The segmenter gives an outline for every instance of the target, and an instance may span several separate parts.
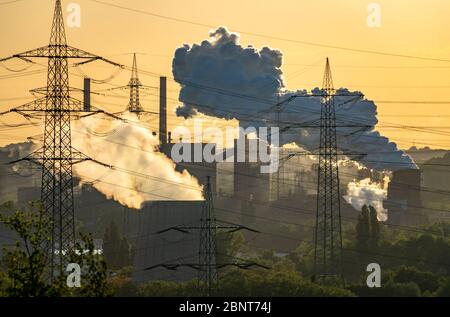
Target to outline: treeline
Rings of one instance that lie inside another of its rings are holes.
[[[253,297],[352,296],[450,296],[450,223],[439,223],[421,228],[393,228],[377,221],[376,212],[372,207],[364,206],[356,224],[344,226],[343,271],[346,281],[338,280],[325,286],[314,283],[312,277],[314,269],[314,244],[304,241],[292,253],[282,256],[271,250],[251,249],[241,234],[235,233],[230,237],[219,232],[217,241],[220,254],[238,255],[248,260],[272,268],[268,270],[260,268],[251,270],[227,269],[220,270],[218,283],[214,285],[211,296]],[[154,281],[137,285],[132,282],[132,248],[113,222],[104,233],[104,255],[89,252],[81,255],[71,254],[73,261],[82,264],[82,288],[69,289],[66,285],[65,271],[61,278],[50,284],[46,281],[48,270],[45,254],[41,251],[40,242],[48,233],[41,209],[33,204],[30,211],[14,210],[11,205],[5,205],[1,211],[0,221],[18,235],[18,241],[14,245],[4,249],[0,270],[0,296],[87,296],[91,297],[114,296],[204,296],[202,285],[196,280],[179,283],[164,281]],[[378,263],[381,268],[381,288],[368,288],[366,281],[368,276],[367,267],[368,263]],[[85,249],[94,250],[92,238],[88,235],[82,235]]]

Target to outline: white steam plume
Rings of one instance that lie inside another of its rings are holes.
[[[365,205],[371,205],[376,209],[377,213],[377,217],[379,221],[387,221],[387,210],[383,206],[383,202],[387,197],[387,189],[390,178],[385,176],[382,183],[372,182],[370,178],[367,178],[360,181],[355,180],[348,183],[347,188],[347,195],[343,196],[346,201],[353,206],[356,210],[360,210]]]
[[[89,161],[74,165],[74,174],[81,178],[82,183],[92,183],[95,188],[106,195],[109,199],[113,199],[126,206],[139,209],[143,202],[157,200],[203,200],[202,190],[196,179],[185,170],[181,173],[175,171],[175,164],[163,154],[157,151],[158,139],[147,128],[133,124],[116,121],[112,122],[101,118],[90,117],[73,123],[73,137],[72,141],[73,147],[98,161],[117,168],[111,169]],[[131,121],[137,121],[136,116],[130,114],[127,119]],[[98,133],[99,128],[110,133]]]
[[[281,51],[265,47],[258,49],[251,46],[244,47],[239,44],[239,36],[229,32],[224,26],[210,32],[210,38],[192,46],[186,44],[176,50],[173,62],[173,74],[175,79],[181,86],[179,98],[183,103],[176,111],[179,116],[190,117],[199,112],[212,116],[229,119],[235,118],[240,121],[240,126],[269,126],[274,124],[275,114],[263,111],[294,94],[307,94],[307,90],[287,91],[283,79]],[[340,148],[367,154],[361,161],[367,167],[379,170],[389,170],[417,168],[412,159],[387,138],[380,135],[374,128],[377,123],[377,108],[373,101],[351,97],[340,96],[335,98],[336,116],[343,124],[369,125],[373,128],[368,131],[356,133],[358,128],[338,128],[338,144]],[[294,143],[309,150],[316,149],[319,144],[319,129],[315,128],[296,129],[295,124],[319,120],[321,105],[320,97],[304,97],[295,99],[288,104],[280,116],[282,127],[292,126],[281,135],[280,145]],[[336,94],[357,94],[342,87]],[[316,88],[311,93],[320,94],[320,89]]]

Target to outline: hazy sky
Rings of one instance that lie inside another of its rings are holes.
[[[274,37],[326,44],[336,46],[450,60],[450,0],[391,0],[381,1],[347,0],[343,1],[329,0],[232,0],[222,1],[200,0],[103,0],[108,2],[136,9],[213,26],[225,26],[231,30],[266,35],[267,38],[241,34],[241,44],[259,47],[268,46],[282,50],[284,57],[283,70],[288,90],[321,86],[324,57],[330,57],[335,85],[361,91],[370,99],[381,101],[450,101],[450,62],[413,59],[355,52],[307,45],[272,38]],[[171,63],[175,49],[185,43],[198,43],[207,38],[210,27],[178,22],[106,6],[91,0],[63,1],[64,8],[71,2],[81,5],[81,28],[66,28],[68,44],[130,66],[132,59],[131,52],[138,52],[138,66],[154,75],[140,75],[143,84],[154,86],[158,84],[158,75],[172,76]],[[450,138],[444,134],[450,132],[450,104],[415,104],[377,103],[381,123],[379,130],[405,148],[412,145],[450,148]],[[54,0],[23,0],[18,2],[0,6],[0,56],[7,56],[48,44]],[[0,112],[31,100],[28,89],[45,86],[45,73],[16,78],[4,78],[13,74],[0,67]],[[0,144],[16,142],[42,132],[39,126],[35,129],[0,129]],[[84,72],[96,79],[106,78],[116,70],[101,61],[82,68]],[[122,110],[127,104],[127,98],[107,98],[93,96],[94,104],[112,111]],[[381,10],[381,26],[373,28],[367,25],[368,7],[369,3],[379,3]],[[392,123],[419,126],[435,129],[435,133],[421,133],[403,129],[383,128],[383,124]],[[177,84],[169,79],[169,103],[171,112],[179,103]],[[158,111],[157,95],[147,95],[142,102],[147,110]],[[117,85],[126,85],[130,75],[128,71],[124,71],[110,83]],[[18,115],[13,114],[0,118],[0,124],[24,122]],[[71,68],[71,73],[80,75],[71,77],[71,86],[82,87],[81,73]],[[25,66],[20,60],[7,63],[12,69]],[[172,113],[169,118],[170,128],[174,127],[176,123]],[[93,90],[111,87],[107,85],[95,85]],[[44,69],[35,65],[29,71]],[[149,123],[156,127],[156,118]]]

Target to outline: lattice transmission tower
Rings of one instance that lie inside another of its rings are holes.
[[[329,279],[342,278],[342,243],[339,178],[338,161],[338,153],[336,131],[336,119],[334,99],[335,94],[329,61],[327,57],[322,89],[323,94],[321,107],[320,130],[319,162],[318,175],[317,200],[317,207],[315,233],[315,279],[320,282],[324,282]]]
[[[75,243],[75,227],[72,165],[91,159],[71,146],[71,116],[80,116],[84,110],[82,102],[70,96],[70,92],[77,89],[69,87],[68,59],[74,59],[83,60],[78,64],[84,64],[97,60],[102,60],[117,66],[122,66],[101,57],[67,45],[61,0],[56,0],[55,4],[49,45],[17,54],[0,60],[2,62],[14,58],[18,58],[31,63],[35,63],[29,58],[46,58],[48,62],[47,87],[33,90],[44,96],[31,102],[8,111],[19,113],[29,117],[38,116],[43,113],[45,120],[43,143],[43,147],[21,160],[35,161],[42,166],[41,201],[48,222],[47,226],[51,228],[51,237],[45,241],[43,247],[48,256],[50,275],[51,280],[57,274],[64,271],[68,251],[72,249]],[[90,114],[105,112],[100,110],[92,110]]]
[[[201,284],[200,286],[206,294],[211,294],[213,286],[217,283],[218,277],[216,262],[216,253],[217,251],[216,244],[217,224],[214,210],[211,187],[210,178],[208,177],[205,194],[205,202],[203,205],[200,223],[200,230],[199,234],[200,238],[199,253],[199,262],[203,267],[203,269],[199,270],[199,280]]]
[[[218,272],[220,269],[231,266],[243,269],[259,268],[270,269],[270,268],[260,264],[217,252],[217,230],[223,230],[229,233],[245,230],[256,233],[260,232],[247,227],[216,219],[214,210],[213,197],[210,181],[210,177],[208,177],[204,195],[205,199],[202,210],[199,226],[178,226],[165,229],[158,232],[160,234],[173,230],[185,233],[190,233],[194,230],[199,231],[199,238],[198,263],[166,263],[158,264],[147,268],[144,270],[150,270],[161,267],[171,270],[175,270],[181,267],[188,267],[198,271],[198,287],[201,294],[205,296],[211,296],[215,287],[217,287],[219,281]],[[230,260],[225,262],[217,261],[219,255]]]
[[[142,85],[138,77],[136,54],[134,52],[133,58],[132,73],[131,78],[128,84],[128,85],[130,92],[130,100],[128,106],[128,111],[132,112],[139,113],[143,112],[144,110],[140,103],[139,92]]]
[[[338,149],[336,128],[344,128],[346,132],[340,135],[346,138],[357,137],[362,132],[373,129],[373,125],[361,123],[361,119],[341,116],[336,119],[336,108],[346,105],[351,105],[363,99],[364,95],[358,92],[352,93],[344,91],[335,92],[334,88],[329,60],[327,57],[322,89],[321,93],[305,94],[294,94],[272,106],[260,112],[276,114],[275,122],[280,126],[280,134],[294,128],[309,129],[320,128],[320,143],[318,148],[306,151],[296,151],[290,152],[284,157],[280,159],[280,167],[286,161],[295,156],[306,155],[315,155],[319,156],[316,224],[314,233],[315,245],[315,265],[313,278],[320,282],[331,280],[343,281],[342,270],[342,244],[339,177],[338,157],[343,156],[348,159],[355,158],[361,159],[365,154],[346,149]],[[293,124],[281,125],[280,115],[288,106],[291,101],[298,98],[312,98],[321,98],[321,107],[320,118]]]
[[[129,91],[129,101],[127,105],[125,110],[121,112],[115,113],[115,115],[119,115],[124,114],[128,112],[136,114],[137,116],[146,115],[155,115],[160,114],[157,112],[144,110],[144,109],[141,103],[142,92],[143,90],[144,96],[148,95],[148,91],[153,91],[158,89],[158,87],[145,85],[140,81],[138,73],[137,58],[137,54],[133,52],[133,60],[132,67],[124,67],[127,69],[131,70],[131,76],[128,84],[111,88],[106,89],[103,91],[109,91],[124,90]],[[120,117],[117,118],[120,119]]]

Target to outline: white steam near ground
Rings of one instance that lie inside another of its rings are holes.
[[[346,201],[353,206],[356,210],[360,210],[365,205],[370,205],[374,207],[377,211],[377,217],[379,221],[387,221],[387,210],[383,206],[383,202],[387,197],[387,190],[390,179],[386,176],[381,183],[374,182],[369,178],[364,179],[360,181],[355,180],[348,183],[347,188],[347,195],[343,196]]]
[[[197,179],[192,176],[185,170],[181,173],[175,170],[175,163],[157,150],[159,139],[145,127],[120,121],[109,121],[99,117],[88,117],[73,123],[73,134],[72,143],[73,147],[90,157],[98,161],[113,167],[112,169],[89,161],[74,165],[74,174],[81,178],[81,183],[90,183],[109,198],[129,207],[139,209],[144,202],[159,200],[203,200],[202,188],[198,183]],[[129,114],[127,119],[134,122],[138,121],[136,116]],[[108,131],[110,133],[98,133],[100,126],[102,132]]]

